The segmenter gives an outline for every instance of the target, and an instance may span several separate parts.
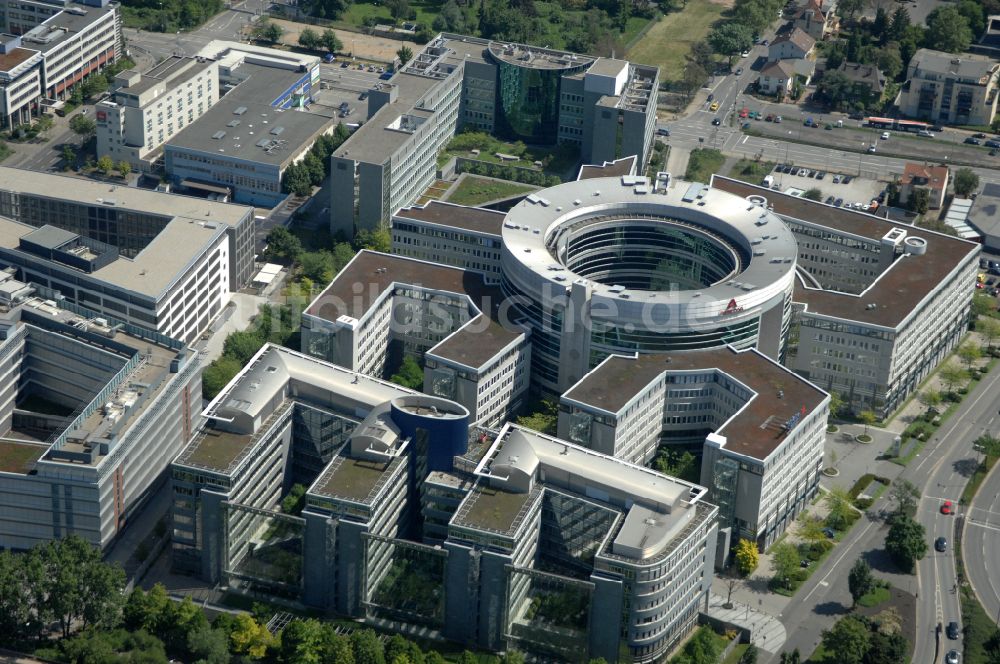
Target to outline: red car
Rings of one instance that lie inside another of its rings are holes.
[[[952,502],[947,500],[943,502],[940,508],[940,512],[945,515],[948,515],[952,513]]]
[[[743,108],[739,113],[739,117],[742,118],[747,118],[749,114],[749,109],[745,108]]]

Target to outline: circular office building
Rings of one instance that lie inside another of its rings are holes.
[[[533,331],[533,378],[542,389],[562,393],[609,354],[657,353],[731,345],[739,349],[753,347],[778,360],[783,351],[789,322],[797,248],[792,232],[760,199],[749,200],[699,184],[677,183],[671,187],[655,186],[642,177],[584,179],[539,191],[518,204],[506,215],[502,233],[502,288]]]

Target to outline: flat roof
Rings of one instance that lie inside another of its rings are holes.
[[[341,453],[330,463],[310,489],[310,494],[332,498],[339,498],[360,503],[369,503],[372,496],[388,473],[406,460],[398,456],[388,462],[358,459],[345,456]]]
[[[150,69],[140,74],[140,78],[136,83],[114,89],[114,94],[133,95],[138,96],[147,90],[161,83],[165,83],[168,89],[176,88],[217,63],[209,60],[199,60],[193,57],[172,55]]]
[[[895,227],[902,230],[909,236],[917,236],[927,241],[925,255],[899,258],[860,295],[804,288],[797,280],[793,297],[795,301],[805,303],[808,312],[890,328],[897,327],[918,308],[922,300],[943,282],[949,273],[981,249],[976,243],[909,225],[896,223],[873,215],[839,208],[716,175],[712,178],[712,187],[744,197],[754,195],[765,197],[775,214],[807,224],[825,227],[837,232],[859,236],[878,242]]]
[[[518,339],[524,333],[514,330],[509,330],[485,315],[480,314],[429,350],[429,355],[453,361],[472,368],[479,368],[495,356],[499,350]]]
[[[56,249],[81,236],[73,232],[53,226],[44,226],[42,227],[32,227],[31,231],[24,235],[24,239],[40,246],[50,249]]]
[[[726,449],[757,459],[765,459],[785,438],[784,423],[804,409],[809,414],[827,398],[826,394],[810,382],[774,362],[756,350],[735,351],[731,348],[716,349],[640,355],[636,357],[610,356],[562,396],[568,399],[613,413],[619,412],[632,399],[665,372],[701,371],[714,370],[727,374],[757,393],[716,432],[728,438]]]
[[[20,65],[38,53],[39,51],[18,47],[4,53],[0,53],[0,71],[8,72]]]
[[[48,450],[48,446],[37,444],[15,442],[7,440],[0,440],[0,472],[20,474],[26,474],[34,468],[36,463],[44,454]]]
[[[201,222],[180,218],[176,218],[169,221],[163,229],[132,259],[120,256],[109,264],[88,274],[90,278],[117,286],[123,289],[151,297],[158,297],[165,293],[190,263],[220,237],[226,234],[226,225]],[[0,248],[23,254],[19,247],[22,237],[34,235],[37,231],[35,227],[0,216]],[[74,268],[55,261],[50,261],[72,272]],[[47,259],[31,254],[32,260],[43,261]]]
[[[512,42],[490,41],[489,46],[489,51],[496,60],[528,69],[563,70],[588,66],[598,58],[573,53]],[[620,67],[609,74],[614,75],[620,71]]]
[[[69,39],[74,37],[92,24],[117,10],[118,2],[110,3],[101,7],[69,2],[59,12],[26,33],[22,37],[22,44],[28,44],[43,52],[49,51]]]
[[[448,227],[500,236],[505,213],[483,208],[465,206],[439,201],[431,201],[422,206],[418,205],[402,208],[394,214],[394,218],[409,219],[437,224]]]
[[[994,183],[985,183],[981,191],[974,201],[969,212],[968,221],[979,231],[985,235],[1000,235],[1000,184]]]
[[[160,214],[169,218],[182,217],[236,226],[248,216],[252,216],[253,207],[227,203],[133,187],[112,184],[63,175],[0,166],[0,190],[24,193],[56,200],[68,200],[88,205],[140,211],[149,214]]]
[[[480,483],[473,489],[465,500],[469,502],[469,507],[456,522],[457,525],[471,526],[502,533],[509,533],[517,524],[517,518],[531,498],[535,499],[540,491],[540,487],[531,492],[517,493]]]
[[[280,166],[298,156],[303,148],[331,126],[335,119],[311,111],[275,108],[270,104],[300,79],[304,73],[250,64],[242,64],[241,71],[251,68],[252,72],[248,78],[239,84],[203,115],[165,143],[165,150],[193,151],[212,155],[216,157],[257,162]]]

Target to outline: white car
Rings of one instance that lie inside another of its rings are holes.
[[[951,649],[947,654],[945,660],[946,664],[959,664],[959,654],[957,650]]]
[[[882,132],[881,136],[881,140],[888,140],[890,137],[890,133],[888,132]]]
[[[876,146],[873,144],[869,146],[867,151],[870,153],[875,153],[876,151]]]
[[[748,50],[744,50],[741,54],[741,58],[745,58],[749,56],[750,52]]]

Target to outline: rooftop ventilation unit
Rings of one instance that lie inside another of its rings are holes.
[[[215,132],[212,136],[212,138],[218,140],[224,138],[226,134],[226,132],[222,130]]]
[[[237,108],[233,111],[234,116],[235,115],[242,115],[246,113],[248,109],[244,106],[241,106]]]
[[[282,126],[275,126],[270,130],[270,134],[277,136],[281,135],[284,131],[284,127]]]

